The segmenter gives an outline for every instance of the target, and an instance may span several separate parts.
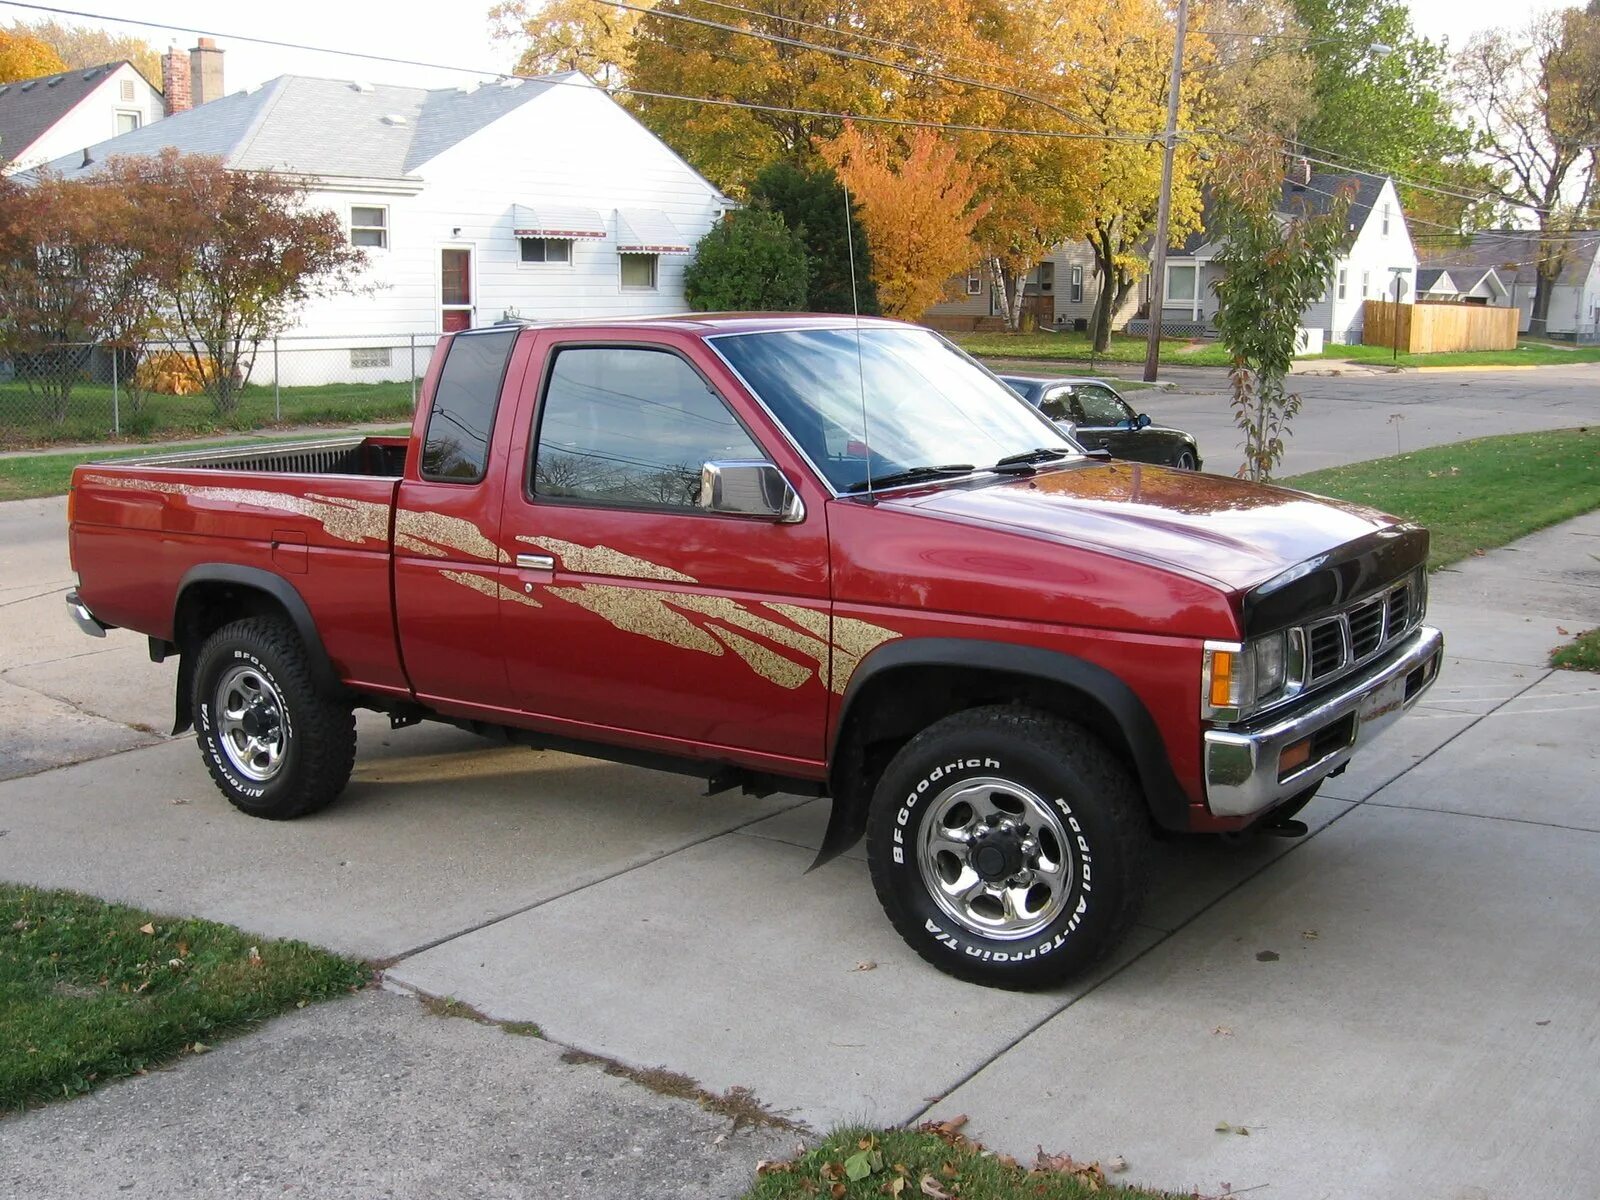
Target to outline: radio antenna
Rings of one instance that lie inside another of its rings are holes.
[[[848,186],[841,176],[840,181],[843,200],[851,285],[852,303],[863,431],[862,443],[864,452],[866,491],[868,497],[872,497],[872,479],[871,450],[865,389],[859,305],[857,290],[856,267],[853,245],[853,216]]]

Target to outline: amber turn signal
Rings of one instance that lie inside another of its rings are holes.
[[[1226,708],[1232,705],[1232,684],[1235,656],[1233,652],[1222,650],[1216,650],[1212,652],[1209,702],[1213,708]]]
[[[1284,748],[1280,755],[1279,773],[1281,779],[1309,762],[1311,754],[1311,738],[1304,738]]]

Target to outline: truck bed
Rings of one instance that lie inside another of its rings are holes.
[[[290,474],[363,476],[398,479],[403,475],[410,440],[406,437],[345,437],[302,442],[187,451],[117,461],[115,465],[193,470],[222,470]]]

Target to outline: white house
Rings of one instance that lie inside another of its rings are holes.
[[[277,351],[297,358],[280,368],[284,384],[411,378],[414,344],[424,356],[438,333],[510,318],[592,318],[683,311],[683,273],[696,242],[733,203],[580,73],[513,79],[460,88],[429,90],[297,76],[281,76],[250,92],[231,94],[92,148],[88,167],[77,157],[55,164],[69,178],[92,170],[110,155],[155,154],[166,148],[221,156],[231,168],[279,171],[307,184],[309,204],[332,210],[370,260],[362,293],[326,297],[309,304]]]
[[[6,173],[24,170],[76,153],[115,136],[135,131],[161,119],[164,113],[163,96],[130,62],[123,61],[0,85],[0,160]]]
[[[1456,245],[1456,238],[1419,238],[1424,269],[1447,271],[1458,284],[1493,274],[1504,296],[1489,303],[1514,305],[1521,310],[1519,332],[1529,331],[1536,288],[1540,240],[1537,231],[1501,229],[1477,232],[1467,246]],[[1566,257],[1551,294],[1546,333],[1556,337],[1600,338],[1600,230],[1575,230],[1561,235]]]
[[[1284,183],[1280,210],[1285,214],[1326,212],[1335,197],[1350,189],[1348,240],[1333,265],[1324,294],[1306,309],[1300,324],[1308,330],[1320,330],[1324,340],[1336,343],[1360,342],[1364,321],[1365,299],[1397,299],[1413,302],[1418,259],[1395,188],[1390,179],[1360,174],[1314,173],[1305,168]],[[1167,261],[1162,321],[1164,330],[1200,334],[1213,330],[1218,301],[1213,287],[1226,272],[1213,262],[1223,247],[1204,230],[1191,236]],[[1138,332],[1141,321],[1130,323],[1130,331]]]

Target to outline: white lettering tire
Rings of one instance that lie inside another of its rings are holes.
[[[879,781],[869,814],[866,845],[874,888],[891,922],[911,947],[940,970],[974,983],[1018,989],[1050,986],[1080,974],[1099,962],[1121,942],[1136,919],[1147,886],[1149,826],[1141,795],[1124,766],[1086,729],[1049,713],[1015,706],[992,706],[957,713],[932,724],[901,748]]]

